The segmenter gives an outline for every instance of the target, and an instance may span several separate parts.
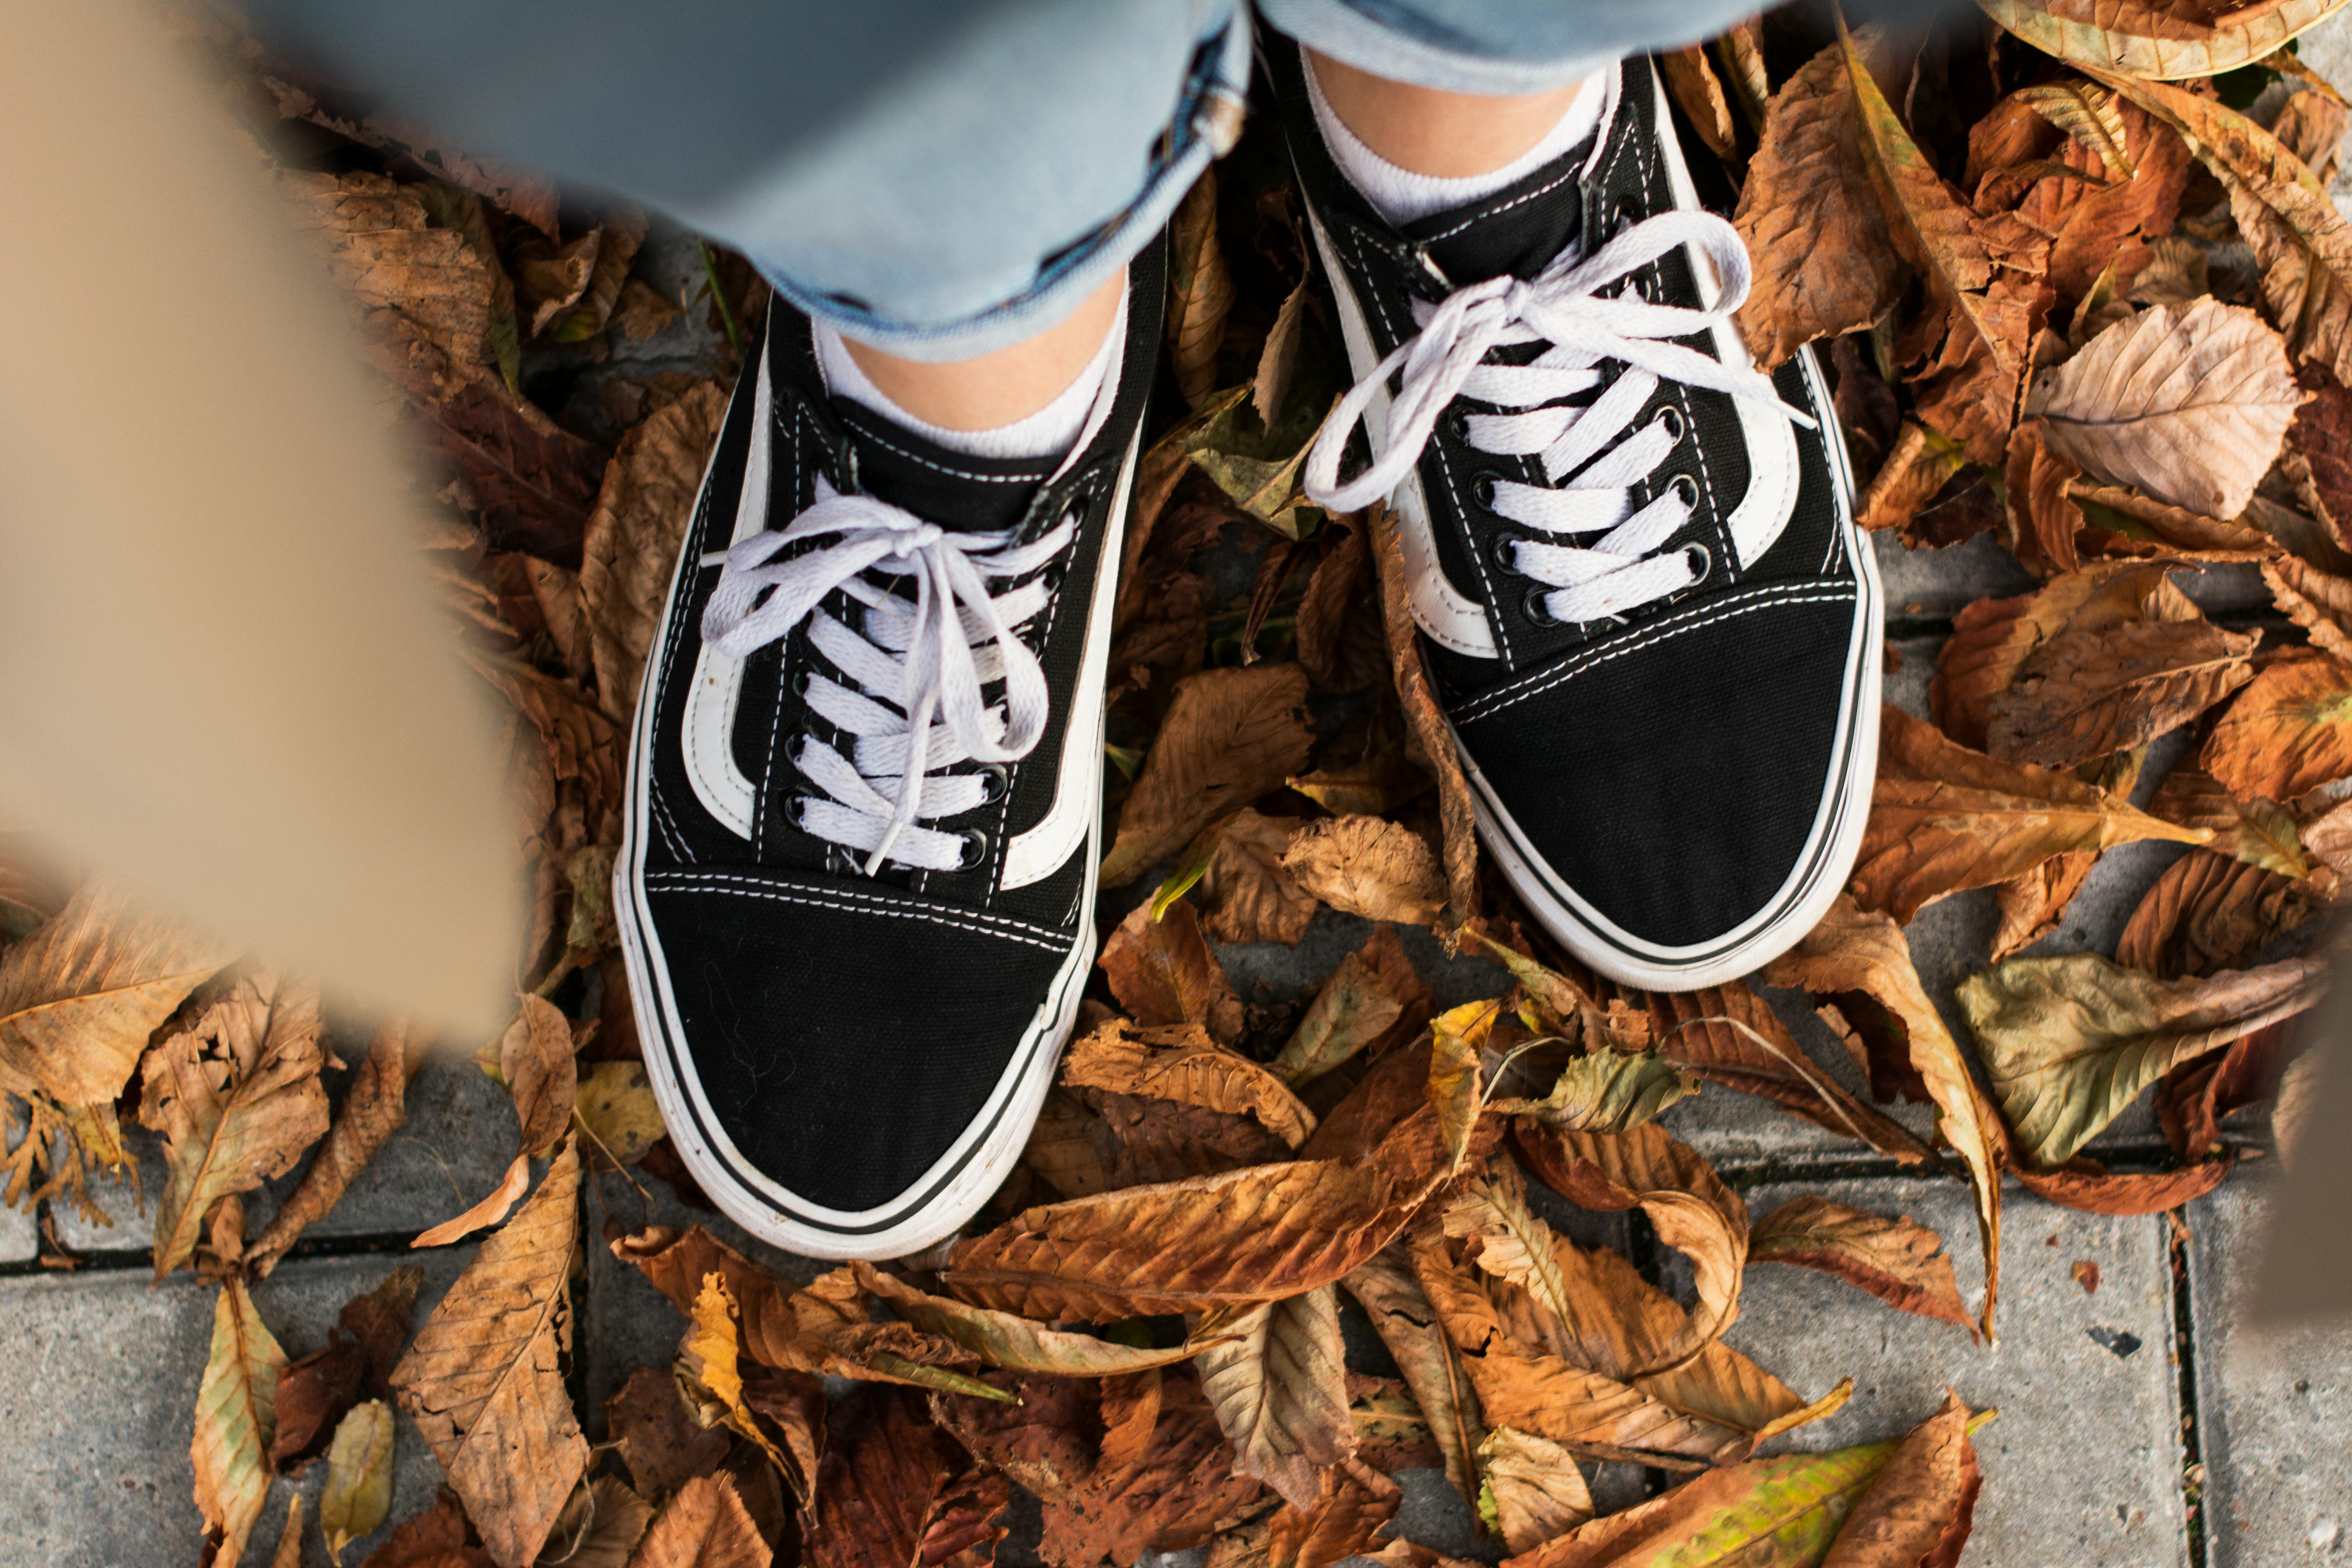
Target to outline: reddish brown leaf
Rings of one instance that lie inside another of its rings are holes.
[[[2160,1082],[2156,1098],[2159,1123],[2176,1153],[2184,1161],[2204,1161],[2222,1152],[2220,1122],[2235,1111],[2269,1101],[2276,1093],[2294,1046],[2296,1026],[2292,1020],[2277,1023],[2231,1043],[2223,1053],[2177,1068]]]
[[[2231,1161],[2217,1159],[2160,1173],[2110,1174],[2095,1161],[2079,1156],[2055,1171],[2016,1170],[2018,1179],[2038,1195],[2053,1203],[2089,1212],[2120,1215],[2146,1215],[2168,1212],[2210,1193],[2231,1170]]]
[[[1197,914],[1185,900],[1171,901],[1155,921],[1150,901],[1138,906],[1112,934],[1098,960],[1115,996],[1140,1023],[1149,1026],[1200,1025],[1223,1043],[1239,1040],[1244,1023],[1244,1009],[1204,939]]]
[[[703,1429],[691,1419],[667,1367],[639,1367],[606,1405],[607,1428],[638,1492],[653,1500],[667,1497],[696,1479],[711,1475],[727,1457],[730,1442],[724,1428]]]
[[[1299,665],[1262,663],[1244,668],[1206,669],[1178,683],[1171,708],[1120,816],[1118,833],[1100,872],[1102,886],[1122,886],[1182,846],[1204,825],[1275,790],[1307,764],[1311,740],[1303,709],[1307,676]]]
[[[1317,1120],[1271,1070],[1219,1046],[1196,1024],[1147,1028],[1111,1018],[1070,1046],[1060,1070],[1060,1082],[1069,1089],[1092,1089],[1173,1101],[1226,1113],[1250,1115],[1292,1149],[1305,1142]]]
[[[371,1289],[344,1304],[326,1346],[289,1364],[279,1375],[276,1391],[277,1433],[269,1451],[270,1464],[281,1473],[292,1473],[324,1452],[337,1422],[362,1398],[390,1396],[389,1378],[407,1335],[407,1326],[423,1271],[399,1267]]]
[[[1423,838],[1401,824],[1371,816],[1356,816],[1314,821],[1295,837],[1283,855],[1281,866],[1311,895],[1344,913],[1411,924],[1435,922],[1446,895],[1439,858]]]
[[[1204,912],[1202,922],[1204,934],[1220,942],[1280,942],[1295,945],[1305,934],[1318,902],[1281,865],[1282,855],[1303,825],[1297,818],[1268,818],[1245,808],[1209,831],[1217,835],[1212,859],[1193,894]]]
[[[2116,962],[2170,980],[2242,967],[2273,939],[2318,914],[2318,900],[2311,885],[2200,847],[2168,868],[2142,897],[2116,944]]]
[[[2201,766],[2238,798],[2290,801],[2352,773],[2352,667],[2327,657],[2284,658],[2264,669],[2215,724],[2200,756]]]
[[[691,1479],[655,1519],[631,1561],[630,1568],[769,1568],[773,1557],[730,1477],[721,1474]]]
[[[247,1266],[256,1279],[266,1278],[309,1226],[331,1212],[352,1181],[404,1122],[411,1027],[406,1019],[395,1017],[383,1024],[345,1095],[341,1110],[298,1185],[247,1253]]]
[[[1939,1236],[1905,1215],[1894,1220],[1810,1195],[1783,1204],[1758,1223],[1749,1239],[1749,1263],[1778,1262],[1816,1268],[1841,1278],[1902,1310],[1950,1323],[1974,1335],[1977,1326],[1960,1300],[1951,1262]]]
[[[805,1558],[815,1568],[938,1568],[971,1551],[973,1562],[984,1562],[992,1544],[1006,1532],[1001,1517],[1010,1493],[1003,1475],[980,1476],[954,1440],[930,1424],[921,1396],[905,1389],[872,1387],[856,1392],[833,1415],[831,1440],[820,1470],[804,1541]]]
[[[1331,521],[1340,538],[1316,566],[1298,607],[1296,632],[1298,658],[1318,688],[1332,693],[1368,689],[1387,673],[1387,658],[1372,590],[1373,570],[1366,527],[1360,514],[1345,514]]]
[[[1468,784],[1452,740],[1452,733],[1422,659],[1418,629],[1410,606],[1401,538],[1396,521],[1377,505],[1367,513],[1378,569],[1381,610],[1392,678],[1408,732],[1407,756],[1437,782],[1447,908],[1454,923],[1468,918],[1476,907],[1476,847],[1475,816]]]
[[[478,1546],[468,1544],[468,1531],[465,1514],[457,1496],[445,1487],[437,1492],[434,1506],[394,1527],[384,1543],[364,1560],[360,1568],[493,1568],[493,1558]]]

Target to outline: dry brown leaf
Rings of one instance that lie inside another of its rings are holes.
[[[2085,521],[2082,509],[2070,493],[2081,472],[2073,462],[2049,447],[2042,422],[2028,419],[2011,432],[2006,447],[2004,517],[2001,542],[2028,569],[2044,576],[2074,572],[2081,563],[2080,536]]]
[[[1181,1550],[1201,1544],[1217,1531],[1263,1511],[1272,1498],[1255,1479],[1234,1473],[1233,1457],[1194,1375],[1171,1368],[1162,1374],[1159,1408],[1143,1453],[1118,1466],[1104,1464],[1098,1445],[1104,1419],[1098,1385],[1088,1380],[993,1375],[1018,1403],[934,1396],[933,1414],[979,1460],[1000,1469],[1044,1500],[1045,1527],[1039,1552],[1055,1568],[1127,1568],[1148,1552]]]
[[[1528,1552],[1591,1520],[1594,1513],[1593,1500],[1571,1453],[1541,1436],[1497,1427],[1478,1450],[1485,1479],[1478,1502],[1480,1518],[1513,1554]]]
[[[1662,76],[1703,142],[1720,157],[1730,159],[1738,156],[1737,137],[1729,100],[1702,47],[1696,46],[1660,52],[1654,57]]]
[[[1419,634],[1410,605],[1399,526],[1383,507],[1375,506],[1365,514],[1372,538],[1391,671],[1408,732],[1407,756],[1437,782],[1448,917],[1458,925],[1475,911],[1477,852],[1474,808],[1467,783],[1446,721],[1421,656]]]
[[[1991,947],[1990,958],[1998,961],[2053,933],[2063,913],[2086,879],[2098,858],[2096,850],[2064,853],[1995,887],[1999,920]]]
[[[2148,805],[2151,814],[2187,826],[2210,828],[2215,836],[2208,847],[2293,879],[2307,876],[2313,868],[2293,815],[2270,800],[2238,801],[2214,777],[2184,763],[2168,772]]]
[[[1182,199],[1170,222],[1169,298],[1165,331],[1171,368],[1187,402],[1197,409],[1216,385],[1217,363],[1227,316],[1234,300],[1234,285],[1224,262],[1217,231],[1217,183],[1213,167],[1206,168]]]
[[[462,1508],[457,1496],[445,1487],[439,1489],[433,1506],[394,1527],[386,1542],[370,1555],[361,1568],[494,1568],[490,1556],[478,1546],[468,1545],[469,1531]]]
[[[2257,494],[2236,521],[2224,521],[2166,503],[2127,489],[2077,480],[2069,484],[2068,496],[2082,510],[2084,521],[2076,544],[2085,556],[2221,563],[2265,562],[2283,554],[2286,542],[2282,533],[2271,531],[2282,518],[2293,518],[2287,510]]]
[[[1027,1210],[992,1233],[959,1243],[940,1278],[950,1292],[973,1302],[1040,1318],[1104,1321],[1139,1313],[1205,1310],[1282,1299],[1340,1279],[1386,1245],[1427,1194],[1458,1169],[1468,1150],[1480,1096],[1476,1053],[1483,1029],[1456,1049],[1435,1049],[1415,1069],[1415,1053],[1393,1053],[1401,1069],[1426,1076],[1409,1112],[1379,1133],[1364,1126],[1347,1100],[1332,1110],[1298,1159],[1179,1182],[1108,1193]],[[1377,1071],[1349,1099],[1369,1101],[1381,1093]]]
[[[1966,979],[1956,991],[2022,1161],[2040,1169],[2061,1165],[2166,1071],[2314,1005],[2326,972],[2322,960],[2302,959],[2196,980],[2167,982],[2118,966],[2095,953],[2048,959],[2013,959]]]
[[[1444,1236],[1475,1242],[1466,1255],[1481,1270],[1516,1287],[1553,1317],[1565,1321],[1570,1314],[1568,1288],[1554,1253],[1555,1238],[1548,1224],[1529,1210],[1515,1168],[1507,1162],[1490,1167],[1488,1173],[1468,1182],[1446,1205],[1441,1218]]]
[[[1460,1352],[1444,1330],[1401,1245],[1392,1245],[1347,1275],[1342,1283],[1363,1309],[1400,1371],[1444,1464],[1449,1480],[1474,1507],[1478,1483],[1477,1451],[1486,1434],[1475,1393],[1462,1365]]]
[[[369,1400],[352,1408],[337,1425],[327,1454],[328,1472],[320,1500],[320,1524],[331,1555],[337,1556],[352,1541],[373,1531],[383,1523],[390,1507],[394,1424],[391,1407],[380,1400]]]
[[[1607,1211],[1642,1207],[1661,1240],[1691,1258],[1700,1308],[1679,1340],[1658,1351],[1654,1362],[1623,1370],[1625,1382],[1673,1372],[1691,1363],[1736,1320],[1741,1277],[1747,1258],[1748,1216],[1744,1203],[1721,1183],[1703,1159],[1653,1122],[1616,1135],[1573,1131],[1523,1119],[1514,1130],[1515,1142],[1538,1179],[1582,1207]]]
[[[725,1431],[702,1428],[691,1420],[667,1367],[638,1367],[606,1405],[606,1427],[638,1492],[656,1500],[676,1492],[696,1478],[710,1475],[726,1458],[730,1445]]]
[[[2259,637],[2226,631],[2198,616],[2127,621],[2094,631],[2068,626],[2036,648],[2021,668],[2013,689],[1990,700],[1988,752],[2001,761],[2062,768],[2140,745],[2189,722],[2253,678],[2250,659]]]
[[[1010,1483],[1002,1473],[975,1468],[959,1444],[929,1421],[919,1395],[900,1388],[863,1389],[843,1404],[806,1519],[804,1559],[814,1568],[976,1568],[991,1560],[995,1544],[1005,1533]]]
[[[1758,1222],[1750,1237],[1749,1261],[1799,1265],[1835,1275],[1902,1310],[1953,1324],[1975,1336],[1976,1325],[1961,1302],[1952,1265],[1938,1235],[1904,1215],[1893,1219],[1810,1195],[1785,1203]]]
[[[1620,1133],[1651,1121],[1667,1108],[1700,1091],[1700,1079],[1682,1072],[1658,1051],[1626,1054],[1601,1046],[1568,1060],[1560,1068],[1551,1089],[1539,1098],[1492,1099],[1488,1107],[1495,1114],[1520,1116],[1566,1130],[1607,1134]]]
[[[0,1092],[22,1095],[37,1090],[60,1104],[75,1105],[113,1101],[127,1084],[152,1034],[194,988],[231,956],[226,945],[136,910],[99,882],[85,883],[57,916],[0,955]]]
[[[2295,155],[2254,122],[2214,99],[2161,82],[2107,76],[2095,67],[2086,69],[2175,130],[2229,193],[2235,225],[2254,252],[2255,269],[2271,321],[2286,324],[2288,350],[2297,363],[2315,362],[2331,369],[2340,382],[2352,376],[2352,231],[2321,184]]]
[[[1143,1025],[1154,1026],[1191,1024],[1202,1026],[1219,1042],[1238,1041],[1245,1024],[1244,1008],[1204,938],[1197,914],[1188,901],[1180,898],[1165,905],[1154,919],[1154,900],[1137,906],[1113,932],[1097,961],[1115,997]]]
[[[1345,514],[1332,520],[1340,538],[1316,566],[1298,606],[1295,629],[1298,658],[1319,689],[1339,694],[1371,689],[1387,672],[1387,657],[1371,589],[1373,571],[1370,541],[1361,514]]]
[[[2208,831],[2166,823],[2063,773],[2003,763],[1953,743],[1930,725],[1890,706],[1882,709],[1880,758],[1872,811],[1853,877],[1853,897],[1864,908],[1886,910],[1906,921],[1924,905],[1954,890],[1999,884],[2063,853],[2149,838],[2201,844]]]
[[[642,1061],[609,1060],[596,1062],[579,1084],[576,1119],[587,1142],[590,1170],[600,1171],[637,1164],[666,1134],[666,1128]]]
[[[1189,1342],[1168,1348],[1132,1347],[1083,1333],[1055,1331],[1013,1314],[994,1311],[921,1291],[904,1280],[861,1262],[849,1265],[858,1283],[922,1331],[956,1342],[987,1364],[1018,1373],[1112,1377],[1146,1373],[1198,1354],[1202,1345]]]
[[[2307,881],[2299,881],[2207,848],[2198,848],[2168,868],[2142,897],[2117,942],[2115,955],[2117,963],[2167,979],[2209,974],[2243,965],[2277,937],[2321,913],[2318,891]]]
[[[1312,251],[1307,252],[1307,270],[1284,298],[1263,344],[1252,384],[1251,403],[1262,424],[1271,430],[1279,418],[1297,357],[1307,292],[1312,280]]]
[[[1283,853],[1281,865],[1308,893],[1339,910],[1373,920],[1427,925],[1436,922],[1446,896],[1438,858],[1425,840],[1407,827],[1382,818],[1359,816],[1318,820],[1307,825]]]
[[[631,1568],[770,1568],[774,1554],[759,1531],[730,1477],[723,1474],[690,1479],[655,1518],[631,1561]]]
[[[1118,834],[1099,874],[1103,887],[1122,886],[1185,844],[1206,824],[1271,792],[1306,765],[1311,742],[1303,706],[1307,689],[1307,672],[1296,664],[1263,664],[1203,670],[1178,683],[1169,711],[1120,816]]]
[[[530,1156],[519,1154],[510,1163],[496,1188],[475,1205],[452,1218],[418,1234],[410,1244],[413,1248],[446,1246],[476,1231],[499,1223],[530,1187]]]
[[[1733,221],[1755,265],[1756,282],[1738,318],[1742,334],[1760,366],[1776,367],[1805,342],[1867,327],[1894,307],[1905,283],[1904,270],[1865,163],[1853,86],[1841,47],[1832,43],[1790,78],[1767,105],[1759,148],[1750,163]]]
[[[1986,598],[1971,602],[1955,617],[1953,633],[1937,654],[1937,672],[1929,685],[1929,709],[1936,724],[1959,744],[1980,750],[1985,747],[1992,700],[2010,689],[2028,658],[2095,598],[2108,602],[2084,629],[2092,630],[2134,614],[2156,593],[2150,584],[2161,575],[2161,567],[2099,564],[2061,574],[2034,593],[2006,599]]]
[[[2289,802],[2352,773],[2352,668],[2334,658],[2314,656],[2284,658],[2263,669],[2215,723],[2200,757],[2201,766],[2238,798]]]
[[[1362,948],[1347,955],[1322,986],[1268,1070],[1292,1087],[1307,1083],[1369,1049],[1384,1048],[1425,1026],[1432,1012],[1432,1001],[1399,942],[1392,925],[1380,924]]]
[[[633,718],[644,664],[666,599],[709,455],[717,439],[728,403],[727,391],[716,381],[704,381],[657,411],[625,435],[607,469],[586,525],[579,583],[580,598],[590,637],[600,703],[607,716],[625,725]]]
[[[1328,1568],[1361,1552],[1396,1513],[1402,1500],[1396,1483],[1356,1461],[1322,1472],[1321,1486],[1312,1507],[1302,1509],[1286,1503],[1267,1521],[1266,1555],[1269,1565],[1288,1565],[1292,1568]]]
[[[1885,1010],[1903,1036],[1907,1061],[1937,1107],[1938,1132],[1967,1165],[1974,1192],[1985,1266],[1986,1293],[1979,1324],[1990,1339],[1999,1271],[2000,1133],[1980,1095],[1964,1057],[1921,984],[1901,930],[1887,916],[1862,911],[1843,895],[1800,946],[1767,967],[1769,983],[1804,989],[1818,997],[1860,994]]]
[[[1296,818],[1270,818],[1245,808],[1206,831],[1217,835],[1212,858],[1193,894],[1202,906],[1203,933],[1219,942],[1279,942],[1294,945],[1304,936],[1318,904],[1280,865],[1282,854],[1302,824]]]
[[[1263,1303],[1223,1322],[1218,1331],[1232,1337],[1202,1348],[1197,1363],[1203,1392],[1234,1452],[1234,1468],[1266,1482],[1296,1508],[1311,1509],[1318,1499],[1320,1469],[1339,1464],[1356,1451],[1344,1375],[1344,1357],[1335,1289],[1327,1284],[1281,1300]]]
[[[323,1060],[317,991],[265,973],[238,980],[231,991],[183,1030],[153,1048],[142,1067],[141,1123],[164,1136],[169,1177],[157,1206],[154,1247],[156,1279],[191,1259],[215,1205],[286,1173],[328,1129],[328,1101],[318,1077]]]
[[[577,1093],[574,1038],[568,1018],[540,996],[525,995],[517,1017],[502,1035],[499,1050],[500,1074],[512,1094],[520,1127],[520,1157],[538,1157],[551,1149],[570,1125]]]
[[[1071,1044],[1060,1070],[1060,1081],[1067,1088],[1088,1088],[1191,1104],[1223,1112],[1252,1116],[1294,1151],[1305,1142],[1318,1119],[1270,1069],[1222,1047],[1196,1024],[1151,1028],[1113,1018]]]
[[[593,268],[574,310],[555,324],[551,336],[558,342],[582,342],[604,331],[611,324],[633,264],[650,227],[645,212],[625,205],[611,211],[598,227],[599,241]]]
[[[2102,331],[2065,363],[2037,374],[2027,395],[2026,412],[2041,419],[2048,446],[2086,472],[2189,510],[2223,519],[2244,511],[2256,485],[2279,454],[2288,426],[2306,395],[2294,379],[2283,340],[2254,311],[2206,298],[2183,308],[2155,307]]]
[[[2265,3],[2186,10],[2142,0],[2099,4],[2095,0],[1979,0],[1982,9],[2005,28],[2043,52],[2080,67],[2116,70],[2134,77],[2168,79],[2214,75],[2262,58],[2336,10],[2344,0],[2269,0]]]
[[[271,1558],[270,1568],[301,1568],[302,1522],[303,1507],[301,1495],[297,1494],[290,1500],[277,1547]]]
[[[407,1336],[407,1326],[423,1271],[405,1267],[395,1268],[373,1288],[345,1303],[325,1347],[288,1365],[278,1378],[274,1396],[277,1427],[269,1451],[270,1464],[281,1473],[294,1473],[322,1451],[335,1427],[351,1407],[367,1397],[388,1397],[390,1374]]]
[[[224,1283],[216,1299],[209,1355],[197,1394],[191,1454],[194,1471],[194,1497],[216,1560],[232,1563],[241,1559],[248,1535],[258,1520],[270,1486],[268,1453],[275,1434],[275,1387],[287,1362],[284,1353],[258,1317],[241,1278]]]
[[[568,1279],[576,1241],[580,1167],[576,1148],[567,1142],[530,1198],[506,1226],[486,1240],[427,1320],[390,1380],[501,1568],[520,1568],[536,1555],[590,1460],[563,1381],[571,1326]]]
[[[383,1024],[346,1094],[340,1111],[298,1185],[247,1252],[247,1266],[253,1279],[265,1279],[309,1226],[331,1212],[351,1183],[404,1122],[411,1027],[405,1018],[394,1017]]]
[[[1822,1563],[1822,1568],[1956,1568],[1971,1531],[1973,1510],[1980,1485],[1979,1464],[1969,1436],[1971,1413],[1955,1393],[1948,1392],[1939,1411],[1910,1433],[1850,1512]]]
[[[2343,661],[2352,664],[2352,579],[2336,576],[2291,555],[2263,563],[2262,569],[2278,608],[2309,634],[2313,646]]]
[[[2175,1068],[2159,1082],[2155,1100],[2159,1124],[2176,1154],[2186,1162],[2210,1161],[2227,1154],[2221,1123],[2234,1113],[2272,1100],[2294,1058],[2296,1025],[2284,1020],[2234,1041],[2222,1052]]]
[[[2146,1216],[2170,1212],[2210,1194],[2232,1169],[2232,1161],[2216,1158],[2172,1171],[2155,1173],[2111,1173],[2096,1162],[2079,1155],[2055,1170],[2043,1172],[2018,1168],[2014,1173],[2028,1189],[2052,1203],[2088,1212],[2127,1216]]]
[[[1705,1418],[1678,1412],[1637,1389],[1556,1356],[1496,1350],[1465,1361],[1487,1420],[1494,1426],[1537,1434],[1593,1458],[1639,1463],[1680,1462],[1709,1465],[1733,1462],[1753,1444],[1751,1435]]]

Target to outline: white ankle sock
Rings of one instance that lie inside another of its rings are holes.
[[[1069,386],[1042,409],[1010,424],[981,430],[956,430],[928,423],[898,405],[874,384],[851,355],[842,336],[828,325],[814,323],[813,336],[829,392],[874,410],[910,431],[947,449],[970,456],[994,458],[1044,458],[1062,456],[1077,443],[1125,338],[1128,305],[1124,297],[1102,345]]]
[[[1315,118],[1330,154],[1349,181],[1390,224],[1402,225],[1467,203],[1504,188],[1574,147],[1597,129],[1606,97],[1606,72],[1589,79],[1557,124],[1538,143],[1506,166],[1480,174],[1454,178],[1427,175],[1402,169],[1378,155],[1346,126],[1328,104],[1308,58],[1306,75]]]

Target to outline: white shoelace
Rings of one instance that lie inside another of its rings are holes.
[[[1680,437],[1680,416],[1668,408],[1631,436],[1633,421],[1663,379],[1758,400],[1808,428],[1813,421],[1783,404],[1768,378],[1751,369],[1735,368],[1676,342],[1728,321],[1749,290],[1749,258],[1735,229],[1715,214],[1674,210],[1633,225],[1586,259],[1566,252],[1532,280],[1506,276],[1460,288],[1437,305],[1413,304],[1421,331],[1400,344],[1345,396],[1318,436],[1304,470],[1307,496],[1331,511],[1353,511],[1389,495],[1414,467],[1444,409],[1459,396],[1522,413],[1469,415],[1465,436],[1472,447],[1502,456],[1540,455],[1549,486],[1496,479],[1486,504],[1501,517],[1550,537],[1602,534],[1589,546],[1522,539],[1510,542],[1506,564],[1553,591],[1541,595],[1546,612],[1560,622],[1597,621],[1693,586],[1707,574],[1701,545],[1663,557],[1652,554],[1689,520],[1696,485],[1682,477],[1637,510],[1629,491],[1660,465]],[[1636,268],[1686,243],[1713,261],[1724,286],[1713,309],[1690,309],[1628,298],[1622,280]],[[1390,409],[1385,444],[1363,472],[1342,485],[1338,469],[1351,430],[1400,365],[1402,382]],[[1491,350],[1539,342],[1550,345],[1528,364],[1483,363]],[[1582,407],[1554,403],[1601,385],[1605,361],[1627,367],[1600,396]]]
[[[933,870],[965,869],[966,836],[919,826],[991,801],[989,773],[940,773],[961,762],[1006,763],[1026,756],[1044,734],[1050,698],[1039,659],[1015,633],[1050,600],[1040,577],[992,595],[990,581],[1028,577],[1072,542],[1077,523],[1070,518],[1030,543],[1014,544],[1013,532],[954,532],[866,495],[840,495],[820,479],[815,502],[787,526],[733,544],[703,620],[704,639],[721,652],[740,659],[811,622],[810,643],[856,687],[809,671],[803,698],[813,710],[856,740],[850,758],[812,737],[801,737],[790,760],[825,797],[803,796],[796,825],[808,833],[865,854],[868,876],[888,862]],[[863,605],[856,631],[817,606],[837,588]],[[866,579],[867,572],[915,580],[912,602]],[[778,562],[777,554],[800,541],[830,535],[837,542]],[[983,687],[1002,680],[1003,701],[987,703]]]

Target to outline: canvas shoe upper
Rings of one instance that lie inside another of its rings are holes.
[[[1156,245],[1130,268],[1123,341],[1076,449],[1061,460],[997,461],[954,454],[826,392],[805,319],[778,300],[740,378],[692,517],[641,690],[615,900],[649,1077],[684,1163],[719,1207],[754,1234],[793,1251],[839,1258],[898,1257],[951,1234],[1000,1184],[1024,1144],[1075,1018],[1091,958],[1109,618],[1165,285]]]
[[[1875,565],[1852,523],[1853,482],[1826,390],[1809,350],[1767,377],[1755,369],[1729,317],[1748,290],[1748,255],[1693,176],[1721,181],[1712,159],[1689,157],[1653,63],[1636,58],[1612,72],[1594,138],[1496,193],[1398,228],[1377,215],[1328,154],[1297,46],[1266,38],[1289,143],[1359,384],[1326,427],[1306,469],[1308,494],[1338,510],[1388,498],[1397,517],[1412,609],[1494,860],[1536,915],[1578,957],[1622,983],[1660,990],[1703,987],[1750,971],[1800,940],[1835,898],[1861,840],[1874,761],[1881,647]]]

